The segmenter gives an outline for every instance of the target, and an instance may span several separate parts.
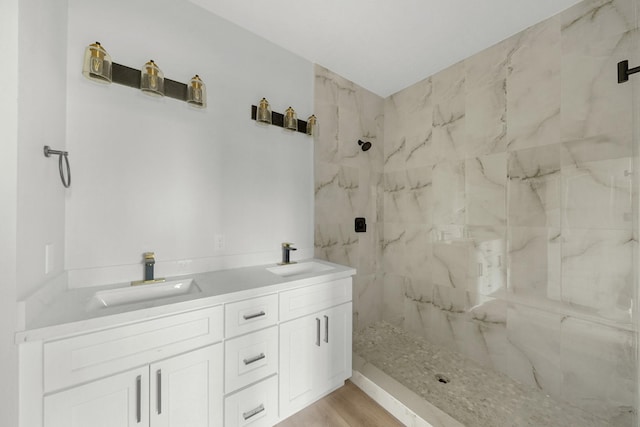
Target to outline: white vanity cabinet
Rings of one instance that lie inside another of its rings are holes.
[[[351,296],[351,278],[280,293],[281,320],[292,319],[280,323],[280,417],[284,419],[341,385],[351,376],[352,311]]]
[[[222,365],[222,344],[217,344],[140,368],[125,372],[46,396],[44,400],[44,427],[167,427],[171,426],[210,427],[222,425],[222,382],[218,372]]]
[[[211,345],[222,340],[222,306],[218,306],[44,343],[43,347],[44,371],[44,427],[76,427],[97,426],[114,427],[137,426],[164,427],[179,425],[194,427],[222,426],[223,368],[223,354],[222,343]]]
[[[270,284],[262,288],[249,280],[242,282],[242,271],[238,272],[239,291],[191,301],[188,310],[174,311],[167,305],[156,311],[125,312],[123,316],[88,319],[87,324],[58,324],[47,330],[25,331],[20,348],[20,427],[271,427],[343,384],[351,375],[352,307],[352,268],[329,266],[334,272],[332,276],[311,276],[274,284],[272,275],[264,280]]]

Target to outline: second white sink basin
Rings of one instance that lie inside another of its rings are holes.
[[[333,267],[323,264],[311,261],[309,262],[305,262],[294,264],[290,264],[273,267],[266,268],[269,272],[273,273],[282,277],[289,277],[327,271],[333,269]]]
[[[181,295],[191,293],[198,293],[200,290],[193,279],[189,278],[187,279],[169,281],[161,283],[132,286],[105,290],[96,292],[91,299],[90,304],[90,308],[99,308],[110,307],[120,305]]]

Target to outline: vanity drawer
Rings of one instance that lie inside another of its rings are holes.
[[[277,324],[278,304],[278,298],[277,294],[273,294],[260,297],[228,304],[225,307],[225,337],[229,338]]]
[[[285,291],[280,293],[280,321],[285,321],[299,317],[332,307],[352,300],[352,278],[345,278],[336,281]]]
[[[221,341],[223,337],[223,306],[209,308],[155,319],[115,328],[45,343],[44,348],[44,391],[48,392],[120,372],[158,360]]]
[[[274,326],[267,329],[239,337],[225,342],[225,392],[229,393],[264,378],[277,372],[278,362],[278,328]]]
[[[256,427],[271,427],[278,421],[278,387],[277,376],[274,376],[228,397],[225,400],[225,427],[243,427],[247,426]]]

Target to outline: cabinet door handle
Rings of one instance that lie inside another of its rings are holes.
[[[319,346],[320,346],[320,336],[321,320],[318,318],[316,318],[316,330],[317,328],[316,345]]]
[[[266,314],[265,311],[260,311],[260,312],[248,315],[243,315],[244,320],[248,320],[263,316],[267,315]]]
[[[249,365],[260,360],[264,359],[267,356],[263,353],[261,353],[258,355],[250,358],[244,359],[243,360],[243,361],[245,365]]]
[[[324,340],[326,344],[327,343],[329,342],[329,318],[326,314],[324,317],[325,321],[325,336]]]
[[[138,375],[136,379],[136,419],[137,423],[141,423],[141,375]]]
[[[264,411],[265,409],[264,405],[260,404],[259,406],[252,410],[242,413],[244,420],[247,420],[252,417]]]
[[[158,369],[156,373],[157,383],[157,413],[160,414],[162,413],[162,374],[160,369]]]

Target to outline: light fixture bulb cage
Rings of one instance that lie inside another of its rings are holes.
[[[195,75],[190,81],[187,87],[187,98],[186,102],[193,106],[200,108],[206,108],[207,102],[206,86],[198,75]]]
[[[84,57],[82,74],[89,79],[96,82],[108,84],[112,82],[112,62],[111,57],[98,41],[86,47]]]
[[[145,64],[141,70],[141,78],[140,89],[145,93],[154,96],[164,96],[164,74],[153,60],[151,60]]]
[[[297,125],[297,116],[294,109],[290,106],[285,112],[284,116],[284,120],[283,127],[288,130],[295,131],[297,131],[298,126]]]
[[[272,112],[269,103],[266,98],[262,98],[258,104],[256,116],[256,122],[260,124],[272,124]]]

